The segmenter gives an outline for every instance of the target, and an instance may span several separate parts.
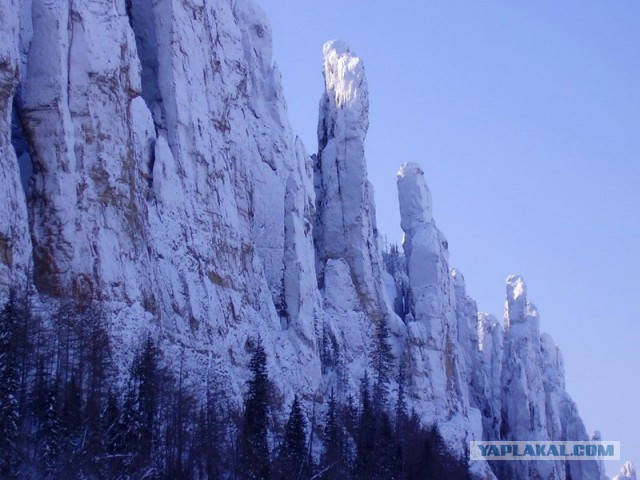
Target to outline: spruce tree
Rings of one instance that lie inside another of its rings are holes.
[[[247,389],[244,400],[244,408],[240,438],[240,468],[243,478],[250,480],[266,480],[271,478],[268,443],[268,420],[267,416],[268,408],[269,381],[266,368],[266,353],[260,337],[258,337],[249,365],[252,376],[247,383]]]
[[[309,478],[311,470],[308,460],[306,438],[306,429],[307,423],[298,398],[296,394],[293,401],[288,421],[285,427],[284,436],[277,462],[278,465],[277,478],[285,480],[289,479],[293,480]]]
[[[105,455],[105,439],[102,433],[101,425],[102,421],[101,417],[106,403],[105,387],[109,379],[111,363],[111,345],[110,338],[104,318],[99,311],[89,309],[85,317],[85,328],[88,332],[86,341],[87,349],[85,362],[87,366],[87,388],[85,410],[85,415],[87,423],[86,442],[85,450],[90,476],[97,476],[99,469],[97,460]]]
[[[223,477],[223,461],[228,460],[223,457],[223,448],[225,437],[225,426],[222,417],[222,411],[220,404],[218,386],[216,379],[212,381],[208,381],[205,403],[200,410],[197,429],[196,452],[199,473],[199,477],[208,480],[217,480]]]
[[[137,386],[133,412],[126,412],[135,418],[134,422],[138,427],[138,441],[135,449],[137,453],[134,464],[137,469],[144,468],[153,469],[153,456],[156,437],[158,404],[160,395],[159,382],[159,351],[153,339],[149,335],[144,342],[143,348],[134,368],[134,379]]]
[[[373,407],[376,412],[382,412],[386,407],[387,397],[388,393],[389,373],[393,360],[392,350],[388,340],[389,336],[388,326],[385,319],[381,318],[376,324],[372,364],[374,375],[373,400]]]
[[[406,378],[405,363],[403,358],[400,364],[398,378],[398,394],[395,409],[396,431],[399,436],[407,420],[408,415],[407,410],[407,405],[405,396]]]
[[[395,408],[395,432],[398,445],[397,458],[399,471],[404,473],[406,464],[407,448],[406,435],[408,423],[408,418],[407,405],[405,397],[406,378],[404,357],[400,364],[398,378],[398,395]]]
[[[18,395],[18,388],[19,378],[18,365],[19,361],[16,342],[16,334],[18,319],[15,296],[12,292],[0,315],[0,477],[9,479],[17,477],[19,464],[19,451],[18,444],[20,421]]]
[[[345,438],[343,426],[341,424],[339,408],[332,390],[329,400],[325,426],[324,431],[323,448],[324,446],[321,463],[322,478],[326,480],[331,479],[340,480],[348,478],[347,463],[345,456]]]
[[[45,479],[56,479],[56,474],[58,461],[61,451],[61,431],[57,405],[57,383],[46,386],[44,419],[40,429],[39,436],[41,440],[41,449],[40,453],[42,466],[45,474]]]
[[[98,459],[102,478],[109,478],[114,477],[117,470],[118,465],[122,463],[122,458],[118,456],[126,449],[123,448],[123,434],[120,423],[121,412],[117,397],[113,391],[108,391],[105,408],[100,419],[100,428],[101,434],[105,447],[105,453],[103,457]]]
[[[360,394],[360,413],[357,431],[356,446],[356,458],[354,468],[354,477],[359,480],[371,480],[375,474],[375,458],[374,453],[376,445],[376,414],[371,400],[369,376],[366,371],[361,383]]]

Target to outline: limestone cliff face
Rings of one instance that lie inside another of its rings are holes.
[[[367,178],[364,144],[369,122],[369,94],[362,60],[341,41],[324,45],[324,85],[318,126],[319,152],[311,158],[289,125],[279,72],[272,61],[270,25],[253,0],[71,0],[4,0],[0,5],[0,287],[0,298],[12,289],[35,286],[37,301],[46,306],[68,298],[98,301],[104,306],[123,366],[140,337],[151,331],[160,340],[168,362],[180,360],[193,380],[213,370],[224,379],[230,394],[241,401],[249,344],[260,334],[267,350],[271,375],[283,397],[320,398],[333,387],[341,397],[356,393],[361,376],[370,368],[376,323],[387,323],[396,368],[402,359],[408,366],[407,400],[426,424],[438,423],[451,448],[462,457],[468,440],[508,438],[582,439],[587,435],[575,405],[565,391],[561,356],[549,336],[540,336],[537,310],[526,300],[526,289],[520,277],[509,278],[504,329],[493,317],[479,313],[460,272],[450,269],[447,240],[434,223],[429,190],[417,164],[404,164],[398,178],[405,256],[397,253],[393,275],[384,271],[376,226],[373,190]],[[566,478],[563,464],[517,466],[517,478]],[[571,465],[572,479],[601,478],[601,466],[584,462]],[[487,463],[471,465],[476,478],[494,478]]]
[[[311,160],[289,126],[279,75],[271,59],[271,30],[259,7],[251,1],[186,2],[165,0],[159,2],[110,0],[62,2],[27,0],[2,5],[12,28],[2,28],[11,72],[3,70],[3,128],[2,185],[11,193],[13,226],[1,235],[8,249],[2,271],[5,287],[10,271],[24,270],[33,257],[33,281],[43,296],[99,299],[119,313],[114,316],[114,335],[127,343],[149,329],[167,340],[168,350],[185,348],[193,354],[194,368],[203,369],[215,359],[230,376],[244,361],[246,339],[262,333],[275,365],[294,356],[314,372],[320,371],[316,352],[321,313],[313,257],[312,228],[315,206]],[[13,102],[21,130],[14,138],[14,145],[25,143],[31,174],[25,197],[10,143],[9,119]],[[313,390],[319,385],[319,374],[291,379],[284,375],[282,382]],[[20,79],[18,69],[21,48],[23,69],[18,96],[12,97]],[[23,244],[11,243],[11,230]],[[27,225],[34,244],[30,252]],[[241,378],[231,386],[240,391]]]
[[[0,85],[0,196],[2,200],[0,204],[0,291],[6,292],[10,285],[25,285],[30,264],[31,244],[28,231],[27,214],[23,190],[21,184],[17,158],[11,141],[12,123],[12,100],[20,81],[19,28],[19,0],[7,0],[0,5]]]

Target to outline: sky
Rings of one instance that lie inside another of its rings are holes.
[[[282,74],[291,123],[310,153],[315,152],[318,103],[323,90],[321,47],[329,39],[344,39],[364,61],[370,92],[370,126],[365,146],[370,181],[374,184],[379,229],[392,242],[401,242],[395,173],[402,162],[415,161],[421,165],[432,194],[435,220],[448,239],[451,265],[464,273],[468,291],[482,309],[502,318],[506,277],[513,272],[525,276],[529,297],[541,312],[541,329],[552,335],[564,354],[567,384],[589,431],[600,429],[605,440],[621,440],[622,459],[640,463],[640,32],[640,3],[636,0],[597,1],[583,0],[516,2],[509,0],[473,1],[259,0],[273,27],[274,58]],[[606,462],[609,475],[619,470],[621,461]]]

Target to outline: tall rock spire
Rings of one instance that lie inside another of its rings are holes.
[[[457,332],[451,298],[452,291],[449,264],[448,244],[443,234],[435,225],[432,214],[431,196],[425,182],[423,172],[416,163],[406,163],[400,167],[397,177],[401,222],[404,233],[403,246],[406,258],[412,299],[411,300],[413,319],[425,325],[427,347],[434,350],[445,351],[448,336],[456,338]]]
[[[316,159],[315,176],[317,211],[314,235],[317,255],[317,268],[320,286],[324,286],[327,260],[342,259],[346,262],[355,287],[361,299],[362,307],[371,315],[385,314],[389,312],[381,279],[381,265],[372,186],[368,180],[364,148],[364,142],[368,127],[368,92],[363,63],[343,42],[331,41],[323,45],[325,90],[320,103],[320,114],[318,128],[319,151]]]

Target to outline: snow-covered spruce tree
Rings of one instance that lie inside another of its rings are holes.
[[[395,433],[398,443],[397,457],[398,467],[401,472],[405,471],[407,452],[406,437],[405,433],[407,429],[408,415],[407,405],[405,396],[406,380],[406,369],[404,357],[400,361],[399,371],[397,380],[398,384],[398,394],[395,407]]]
[[[312,466],[309,459],[306,434],[307,422],[301,407],[297,394],[292,404],[290,414],[286,425],[283,439],[275,466],[274,477],[283,480],[289,480],[305,479],[311,477]]]
[[[165,465],[163,469],[166,478],[190,478],[193,472],[195,462],[192,453],[196,444],[195,434],[196,430],[194,423],[197,418],[197,403],[193,394],[186,386],[184,380],[184,363],[181,359],[180,370],[178,374],[177,383],[171,376],[165,377],[165,388],[169,386],[169,393],[166,400],[168,404],[162,408],[167,412],[166,419],[161,418],[164,429],[165,443],[162,449]]]
[[[376,328],[374,340],[374,347],[372,361],[372,366],[374,374],[373,397],[373,408],[377,414],[385,411],[386,407],[388,392],[389,374],[393,360],[393,355],[389,341],[389,334],[388,325],[383,317],[376,324]]]
[[[398,385],[398,395],[396,400],[395,411],[396,432],[399,436],[403,430],[408,418],[408,414],[407,407],[405,390],[406,386],[406,364],[403,357],[400,362],[397,381]]]
[[[333,479],[336,480],[345,480],[349,478],[348,473],[348,461],[345,450],[345,434],[343,425],[340,416],[340,407],[335,398],[333,389],[329,398],[325,424],[324,428],[323,449],[320,466],[321,478],[325,480]]]
[[[121,424],[121,411],[117,396],[113,391],[108,391],[105,406],[101,418],[100,428],[105,447],[105,455],[100,459],[100,469],[102,478],[113,478],[118,470],[119,465],[124,464],[124,458],[120,456],[122,451],[126,451],[125,447],[126,441],[123,437],[125,430]]]
[[[360,392],[360,415],[357,429],[356,446],[356,456],[354,468],[354,478],[363,480],[374,478],[375,472],[375,452],[376,414],[371,400],[370,387],[370,383],[368,374],[366,371],[361,381]]]
[[[199,461],[196,467],[199,474],[199,478],[204,478],[208,480],[217,480],[223,478],[223,456],[224,434],[225,426],[222,419],[222,413],[216,397],[216,393],[209,384],[207,390],[205,403],[200,409],[197,433],[196,448]]]
[[[18,442],[20,431],[19,421],[18,384],[19,378],[18,365],[19,361],[16,342],[16,335],[17,325],[19,321],[15,294],[11,293],[0,314],[0,477],[9,479],[17,477],[19,465],[19,453]]]
[[[46,386],[44,420],[41,426],[39,433],[41,447],[40,451],[41,465],[43,471],[46,479],[55,479],[57,476],[57,467],[61,448],[60,444],[61,440],[61,433],[58,409],[57,406],[57,397],[58,391],[57,386],[57,382],[52,382]]]
[[[376,324],[376,331],[372,365],[374,373],[374,380],[372,400],[372,409],[374,414],[373,447],[373,478],[392,478],[398,468],[397,464],[399,454],[395,431],[393,427],[388,409],[388,386],[390,379],[390,371],[394,359],[389,341],[389,330],[385,319],[380,319]]]
[[[153,454],[158,438],[158,406],[163,392],[159,387],[159,352],[152,338],[147,336],[140,351],[135,357],[131,369],[130,383],[123,393],[123,400],[120,406],[113,393],[109,394],[102,427],[108,437],[107,452],[107,462],[103,465],[103,469],[126,478],[143,474],[158,477],[158,469],[154,462]]]
[[[159,395],[159,351],[153,339],[149,336],[145,341],[140,355],[134,366],[133,377],[137,387],[134,407],[135,409],[134,416],[137,417],[138,440],[134,465],[137,470],[146,469],[153,470],[153,449],[156,439],[158,403]]]
[[[255,343],[253,353],[249,365],[252,376],[247,383],[247,390],[245,394],[243,415],[240,436],[239,466],[241,478],[249,480],[266,480],[271,478],[268,442],[268,404],[269,380],[266,368],[266,355],[261,337],[258,337]]]
[[[113,376],[111,357],[111,341],[102,312],[91,309],[86,312],[84,323],[86,351],[84,360],[87,372],[86,389],[86,404],[85,408],[86,414],[87,439],[85,443],[85,455],[88,464],[87,468],[91,474],[98,475],[100,468],[98,462],[106,453],[105,440],[101,426],[103,409],[106,405],[107,396],[106,387]]]

